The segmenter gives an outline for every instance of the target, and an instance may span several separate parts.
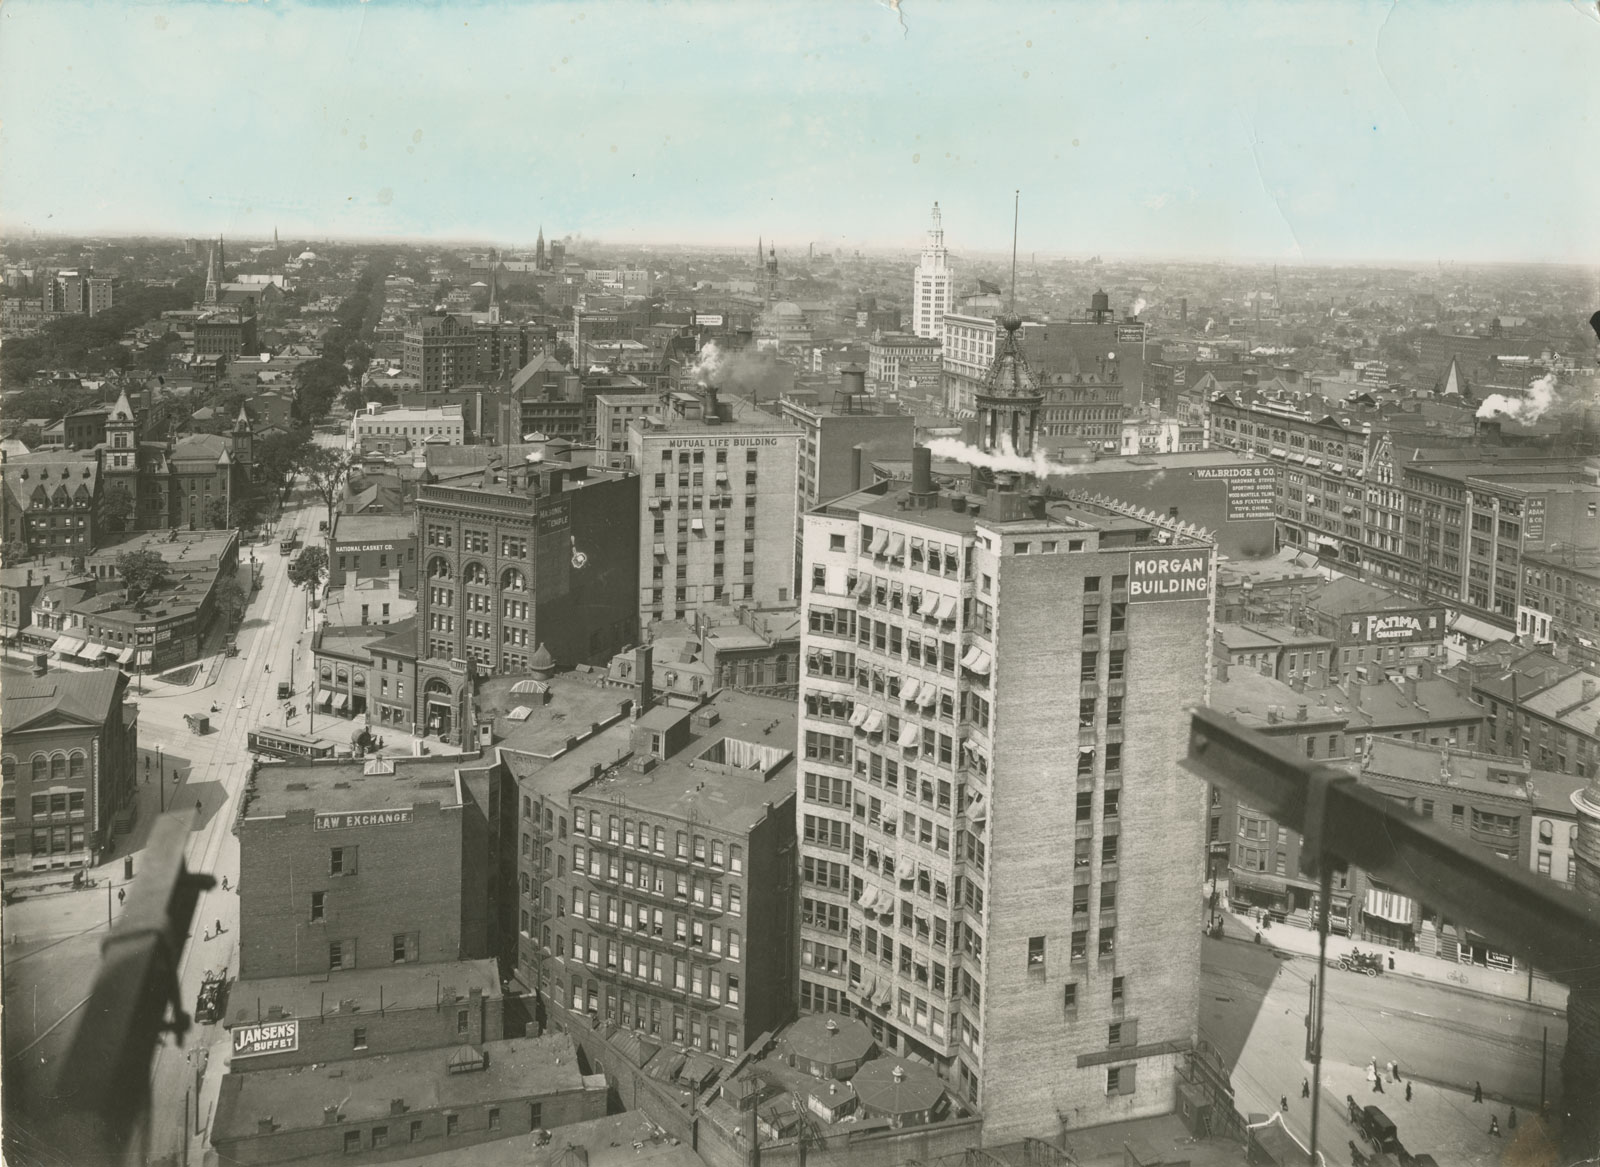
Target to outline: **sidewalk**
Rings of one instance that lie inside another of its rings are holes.
[[[1326,951],[1330,965],[1357,947],[1392,958],[1394,967],[1383,974],[1425,981],[1455,991],[1534,1004],[1554,1011],[1566,1011],[1568,987],[1535,974],[1530,979],[1528,971],[1503,972],[1468,964],[1452,963],[1423,955],[1356,942],[1345,936],[1330,935]],[[1318,933],[1287,924],[1277,924],[1262,932],[1263,945],[1294,956],[1315,959],[1318,953]],[[1259,928],[1255,920],[1224,909],[1225,935],[1235,939],[1251,939]]]

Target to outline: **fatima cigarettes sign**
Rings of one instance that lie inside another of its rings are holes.
[[[1204,599],[1210,592],[1211,552],[1199,550],[1167,550],[1131,553],[1128,592],[1129,602],[1142,602]]]
[[[236,1026],[232,1032],[234,1058],[284,1052],[294,1052],[298,1050],[298,1020],[287,1020],[278,1022]]]

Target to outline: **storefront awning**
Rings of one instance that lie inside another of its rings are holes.
[[[1503,640],[1511,640],[1514,633],[1472,616],[1459,613],[1450,623],[1450,630],[1464,636],[1488,643]]]
[[[1364,913],[1393,923],[1408,927],[1412,926],[1415,918],[1415,901],[1409,897],[1399,894],[1368,887],[1363,906]]]
[[[338,698],[335,706],[338,711],[342,713],[348,711],[351,702],[349,696],[345,694],[340,694]]]
[[[333,694],[331,690],[325,689],[319,689],[317,696],[317,703],[320,705],[326,705],[331,703],[333,699]]]
[[[85,643],[80,639],[64,635],[54,642],[51,651],[67,656],[76,655]]]
[[[135,650],[131,647],[125,647],[117,653],[117,660],[121,663],[125,664],[131,661]]]
[[[1229,876],[1230,886],[1232,890],[1247,889],[1267,892],[1279,895],[1287,894],[1288,887],[1285,880],[1264,873],[1252,872],[1230,871]]]

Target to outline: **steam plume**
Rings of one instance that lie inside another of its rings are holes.
[[[768,353],[743,350],[725,351],[713,339],[703,346],[691,373],[698,385],[729,390],[748,395],[752,400],[771,399],[791,387],[775,359]]]
[[[1002,438],[1002,447],[999,453],[989,453],[956,439],[940,438],[926,443],[934,457],[957,461],[969,465],[987,468],[994,471],[1033,474],[1041,477],[1076,473],[1075,467],[1050,461],[1043,451],[1036,448],[1030,457],[1016,454],[1008,438]]]
[[[1132,315],[1136,317],[1140,316],[1148,304],[1147,300],[1142,297],[1138,297],[1135,301],[1132,307]]]
[[[1482,402],[1475,416],[1481,419],[1501,415],[1520,422],[1529,423],[1536,421],[1554,404],[1555,377],[1548,374],[1529,384],[1526,398],[1515,398],[1500,394],[1492,394]]]

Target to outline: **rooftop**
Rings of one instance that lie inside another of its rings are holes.
[[[341,542],[396,541],[414,538],[416,534],[416,521],[413,513],[399,514],[376,514],[372,513],[336,514],[333,531],[336,544]]]
[[[407,1111],[424,1111],[580,1090],[584,1087],[572,1038],[560,1033],[540,1037],[487,1042],[480,1048],[486,1064],[480,1072],[450,1072],[453,1049],[432,1049],[305,1067],[228,1074],[223,1080],[213,1127],[213,1140],[248,1138],[258,1134],[260,1121],[271,1118],[277,1131],[322,1127],[325,1107],[336,1106],[340,1122],[359,1123],[389,1118],[393,1100],[403,1100]]]
[[[140,532],[109,540],[87,558],[89,564],[113,562],[120,554],[141,550],[156,551],[168,564],[219,560],[237,539],[237,533],[231,530],[205,531],[187,531],[169,530]]]
[[[527,777],[566,750],[569,739],[583,739],[596,727],[625,716],[632,699],[631,690],[603,686],[600,674],[581,667],[549,678],[544,692],[535,691],[540,683],[526,677],[492,676],[482,681],[477,701],[481,721],[494,720],[496,736],[515,777]],[[507,716],[520,708],[528,711],[525,716],[514,718]],[[516,692],[518,685],[529,691]]]
[[[461,805],[457,769],[480,769],[485,764],[471,757],[391,757],[309,762],[269,762],[258,768],[254,791],[245,816],[247,820],[282,816],[294,810],[311,810],[319,813],[403,809],[425,802],[436,802],[446,809]]]
[[[102,725],[110,712],[122,674],[115,669],[99,669],[86,672],[53,672],[37,678],[26,671],[7,668],[0,671],[0,725],[7,734],[21,731],[40,718],[57,713],[86,725]]]
[[[1364,775],[1392,777],[1414,782],[1441,785],[1522,801],[1534,808],[1568,816],[1574,814],[1570,795],[1586,786],[1586,778],[1530,768],[1526,761],[1449,748],[1445,749],[1395,738],[1373,737],[1360,766]]]
[[[502,1139],[438,1152],[419,1157],[387,1161],[390,1167],[576,1167],[580,1164],[593,1167],[705,1167],[704,1161],[690,1146],[664,1134],[639,1110],[559,1127],[548,1143],[539,1146],[528,1136]]]
[[[252,1023],[265,1017],[275,1007],[284,1018],[305,1018],[389,1009],[431,1008],[467,998],[475,988],[487,998],[500,996],[501,988],[496,960],[488,959],[426,964],[408,964],[347,970],[334,981],[324,975],[266,978],[239,982],[231,995],[232,1015],[223,1021],[229,1026]]]
[[[794,749],[797,736],[797,706],[792,702],[725,690],[695,711],[658,704],[639,719],[642,726],[662,725],[688,718],[688,739],[681,749],[645,773],[626,764],[632,755],[632,725],[625,722],[597,735],[551,763],[537,777],[542,788],[562,790],[592,798],[621,799],[639,810],[686,820],[692,817],[734,833],[746,831],[764,819],[773,805],[794,794]],[[703,714],[709,710],[717,716],[716,724],[706,724]]]

